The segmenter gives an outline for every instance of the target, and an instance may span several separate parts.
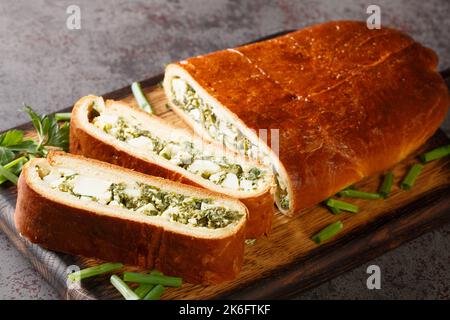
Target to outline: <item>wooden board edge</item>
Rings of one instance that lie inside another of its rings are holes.
[[[332,279],[343,273],[359,266],[403,244],[450,222],[450,184],[444,187],[426,192],[423,196],[408,204],[395,210],[390,214],[380,219],[371,222],[364,226],[337,240],[324,245],[313,252],[305,259],[301,259],[283,268],[277,269],[264,278],[248,284],[244,287],[216,296],[211,299],[241,299],[246,300],[283,299],[292,297]],[[358,252],[358,259],[354,257],[354,252]],[[353,242],[352,239],[358,239],[358,242]]]
[[[51,287],[55,289],[59,296],[67,300],[74,299],[80,299],[93,300],[96,298],[84,289],[68,289],[66,283],[65,272],[70,265],[71,264],[64,260],[65,255],[43,248],[36,244],[32,243],[20,235],[15,228],[14,221],[0,219],[0,231],[3,232],[15,247]],[[52,260],[49,265],[49,254]]]
[[[33,255],[34,250],[33,252],[32,248],[33,244],[21,237],[13,225],[5,221],[0,220],[0,231],[4,233],[14,246],[33,267],[52,288],[57,292],[60,297],[66,297],[67,292],[66,287],[61,285],[59,277],[56,278],[51,276],[49,271],[48,273],[46,270],[44,261],[40,255]],[[44,250],[48,251],[45,249],[41,249]],[[62,259],[60,259],[62,263]]]

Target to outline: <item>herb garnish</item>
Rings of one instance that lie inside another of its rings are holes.
[[[69,122],[60,125],[53,115],[39,115],[35,112],[29,106],[25,106],[25,111],[30,117],[38,136],[37,141],[25,138],[23,130],[18,130],[14,129],[0,134],[0,185],[8,180],[17,185],[18,174],[19,176],[23,164],[33,157],[45,157],[50,149],[57,149],[67,151],[69,144]]]

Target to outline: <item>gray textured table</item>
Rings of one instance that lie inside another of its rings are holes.
[[[236,45],[284,29],[299,28],[314,23],[337,19],[367,19],[366,8],[371,1],[336,0],[318,1],[307,0],[299,1],[210,1],[105,1],[79,0],[47,1],[43,0],[21,1],[0,1],[0,131],[27,121],[27,117],[18,110],[24,101],[40,112],[51,112],[70,105],[80,97],[90,93],[101,94],[161,72],[165,63],[198,54]],[[431,298],[450,299],[450,225],[446,225],[376,259],[300,296],[301,299],[324,298]],[[439,54],[441,69],[450,67],[450,45],[448,37],[450,33],[450,0],[397,0],[393,1],[375,1],[381,8],[383,25],[395,26],[409,33]],[[5,235],[0,233],[0,299],[51,299],[59,297],[9,242]],[[366,286],[366,267],[371,264],[379,265],[382,272],[382,290],[368,290]],[[74,4],[81,8],[81,30],[68,30],[66,26],[66,8]],[[450,134],[450,120],[448,116],[443,128]]]

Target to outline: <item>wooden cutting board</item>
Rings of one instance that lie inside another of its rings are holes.
[[[394,167],[395,183],[391,197],[386,200],[348,200],[360,206],[361,211],[357,214],[344,213],[338,216],[331,215],[326,208],[319,205],[304,211],[294,219],[276,213],[271,234],[266,238],[258,239],[255,244],[246,246],[243,269],[238,278],[233,281],[213,286],[205,286],[185,284],[181,289],[166,289],[163,299],[198,299],[237,298],[241,299],[286,298],[322,283],[377,256],[450,221],[450,157],[426,164],[412,191],[403,191],[399,189],[399,183],[410,166],[417,161],[417,155],[425,151],[450,142],[444,133],[439,130],[419,151]],[[42,275],[65,299],[112,299],[121,297],[110,284],[108,277],[104,276],[83,281],[81,288],[68,290],[66,284],[66,268],[71,265],[77,265],[81,268],[99,264],[103,261],[48,251],[21,238],[14,226],[13,218],[17,192],[14,186],[0,188],[0,227],[15,245],[31,262]],[[187,127],[166,105],[167,100],[159,84],[164,75],[159,75],[141,82],[142,86],[158,116],[180,127]],[[321,246],[317,246],[309,237],[327,225],[341,219],[344,224],[344,230],[336,238]],[[105,95],[105,98],[120,100],[136,105],[130,89],[127,87]],[[382,176],[373,176],[355,185],[359,190],[376,191],[380,184]],[[30,130],[32,124],[25,124],[21,129]],[[132,267],[126,267],[127,270],[145,271]]]

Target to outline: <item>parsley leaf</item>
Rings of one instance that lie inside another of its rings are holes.
[[[36,131],[38,137],[37,141],[29,139],[24,139],[24,131],[14,129],[0,134],[0,184],[8,180],[17,184],[17,176],[20,172],[23,164],[33,157],[37,157],[46,156],[49,150],[48,147],[61,149],[67,151],[69,147],[69,122],[59,125],[57,120],[54,115],[39,115],[30,106],[25,106],[25,110],[30,117],[32,123]]]
[[[0,165],[6,164],[7,163],[11,161],[15,158],[15,156],[14,152],[9,149],[5,147],[0,146]]]
[[[31,107],[27,106],[25,106],[25,112],[27,112],[30,117],[31,120],[34,127],[35,128],[39,138],[41,140],[43,136],[42,117],[36,113],[32,109]]]
[[[3,165],[11,161],[15,158],[15,155],[13,151],[10,147],[13,145],[22,143],[23,137],[23,131],[17,130],[10,130],[0,135],[0,165]]]
[[[38,151],[38,145],[35,141],[31,140],[23,140],[21,143],[14,145],[8,147],[9,150],[17,152],[22,152],[32,154],[36,154]]]
[[[67,151],[69,146],[69,123],[66,123],[61,126],[60,127],[57,121],[53,115],[39,115],[35,112],[29,106],[25,106],[25,110],[29,115],[38,135],[39,142],[38,143],[38,150],[42,147],[49,146],[57,147]]]
[[[64,151],[68,151],[69,145],[69,137],[70,127],[68,122],[60,126],[58,124],[54,118],[52,117],[53,121],[55,121],[55,125],[52,124],[52,130],[48,132],[48,137],[46,145],[49,146],[58,147],[64,150]]]
[[[22,142],[23,140],[24,133],[22,130],[18,130],[14,129],[1,134],[0,137],[0,145],[3,146],[9,146],[18,144]]]

